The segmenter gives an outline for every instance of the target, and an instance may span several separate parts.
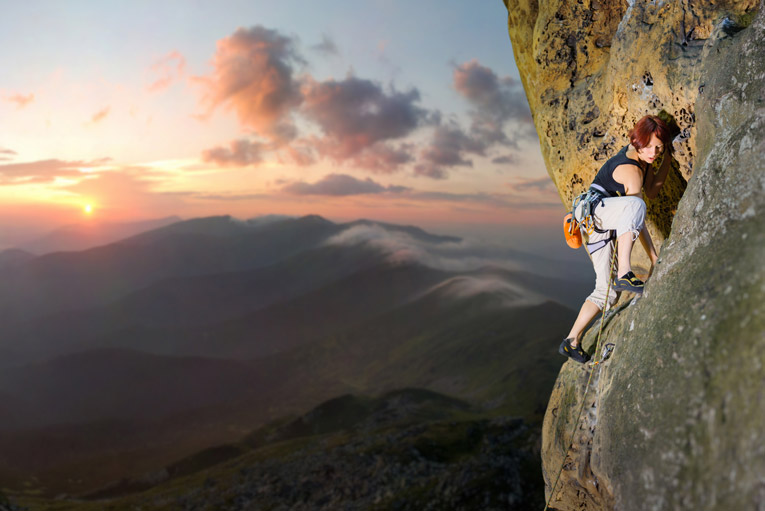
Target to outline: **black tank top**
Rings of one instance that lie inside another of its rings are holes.
[[[601,168],[593,180],[592,184],[603,190],[611,197],[624,196],[626,192],[623,184],[614,180],[613,173],[616,167],[623,164],[633,164],[642,169],[640,162],[636,160],[627,157],[626,153],[629,146],[625,146],[615,155],[608,160]],[[645,182],[645,172],[643,179]]]

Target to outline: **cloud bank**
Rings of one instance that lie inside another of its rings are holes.
[[[49,183],[60,177],[82,177],[86,174],[80,169],[102,165],[109,159],[102,159],[89,162],[81,161],[64,161],[56,159],[50,159],[30,162],[2,164],[0,166],[0,184],[7,185],[30,184]]]
[[[408,135],[418,127],[426,117],[427,112],[415,104],[420,100],[420,93],[415,89],[404,92],[400,92],[392,88],[386,91],[378,84],[371,81],[350,76],[342,81],[309,82],[304,89],[305,93],[304,115],[318,125],[325,136],[315,141],[320,154],[339,160],[354,156],[378,143],[402,138]]]
[[[493,305],[499,307],[513,307],[533,305],[543,303],[547,298],[541,294],[532,292],[520,285],[503,278],[498,275],[484,274],[477,275],[461,275],[446,280],[426,291],[426,295],[431,293],[452,298],[458,300],[482,295],[492,297]],[[490,303],[484,303],[486,307]]]
[[[488,143],[517,147],[520,138],[528,137],[534,134],[530,110],[522,86],[510,77],[500,78],[494,71],[475,60],[471,60],[456,67],[453,74],[453,84],[458,93],[464,97],[472,107],[471,118],[471,132],[474,137]],[[511,122],[515,124],[514,137],[509,137],[506,131],[507,125]]]
[[[473,271],[487,266],[502,267],[508,269],[521,269],[520,265],[510,260],[498,251],[492,252],[490,248],[468,240],[460,240],[449,238],[439,242],[413,236],[409,231],[389,229],[382,225],[371,223],[351,226],[325,242],[330,245],[367,245],[384,253],[392,263],[408,263],[415,262],[433,268],[448,271]]]
[[[360,180],[348,175],[340,174],[330,174],[315,183],[297,182],[285,186],[282,190],[287,193],[297,195],[309,195],[342,196],[371,194],[392,193],[400,193],[406,191],[408,188],[397,186],[390,186],[386,187],[375,182],[370,179]]]
[[[212,162],[222,166],[245,166],[259,164],[263,159],[262,155],[265,145],[260,143],[242,139],[230,142],[229,147],[219,146],[203,151],[202,156],[202,160],[206,162]]]
[[[10,102],[15,104],[20,109],[21,109],[27,106],[35,100],[35,95],[31,93],[26,95],[24,94],[17,93],[5,97],[6,100]]]
[[[13,159],[17,156],[17,152],[10,149],[8,149],[0,147],[0,161],[9,161]]]
[[[486,149],[486,144],[479,139],[468,135],[456,124],[435,127],[431,142],[421,152],[420,162],[415,168],[416,174],[438,179],[446,178],[445,168],[459,166],[473,167],[473,162],[467,159],[468,154],[484,156]]]
[[[422,106],[420,91],[414,87],[404,90],[350,74],[343,79],[317,80],[305,71],[308,63],[294,37],[258,25],[250,28],[242,28],[217,42],[210,75],[196,78],[203,88],[201,103],[207,107],[207,116],[218,109],[235,113],[242,127],[256,138],[233,140],[228,147],[214,147],[203,152],[204,161],[221,165],[256,165],[273,153],[282,162],[305,166],[326,160],[368,172],[389,174],[407,169],[415,176],[437,179],[446,179],[450,169],[473,166],[475,157],[492,158],[495,164],[513,164],[513,154],[496,154],[495,148],[518,148],[521,141],[532,137],[533,127],[527,102],[520,84],[508,77],[501,78],[491,69],[474,60],[453,66],[453,88],[469,105],[469,126],[464,127],[452,117],[444,123],[445,114]],[[324,34],[321,41],[309,49],[328,55],[337,55],[339,51],[334,41]],[[160,71],[169,73],[173,65],[182,67],[182,56],[172,53],[157,65]],[[428,139],[418,135],[424,130],[432,130]],[[159,88],[164,81],[155,82]]]
[[[276,142],[286,142],[295,138],[297,131],[292,118],[292,110],[302,102],[301,83],[295,76],[297,67],[306,63],[297,51],[295,40],[276,31],[258,25],[248,29],[240,28],[232,35],[219,41],[212,63],[214,70],[210,76],[198,78],[204,89],[202,101],[208,108],[208,115],[218,108],[234,111],[242,125],[256,134]]]

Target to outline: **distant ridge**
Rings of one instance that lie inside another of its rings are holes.
[[[61,227],[38,239],[22,244],[19,248],[27,252],[38,255],[42,255],[54,252],[69,251],[80,251],[107,244],[147,231],[181,221],[180,217],[174,216],[157,219],[147,220],[136,222],[116,223],[91,221]]]
[[[110,302],[162,279],[237,271],[266,266],[318,245],[344,228],[319,217],[310,216],[252,226],[227,216],[196,219],[175,223],[113,243],[78,252],[57,252],[34,258],[5,272],[0,267],[0,278],[6,283],[0,290],[0,318],[6,321],[23,320],[58,312],[87,308]]]
[[[17,265],[33,259],[35,255],[27,251],[19,249],[7,249],[0,252],[0,269]]]

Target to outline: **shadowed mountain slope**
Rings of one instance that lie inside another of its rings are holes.
[[[35,410],[28,420],[37,425],[83,420],[159,418],[183,409],[240,401],[251,396],[287,406],[328,398],[345,386],[379,391],[400,386],[402,382],[484,399],[509,399],[517,404],[516,414],[532,414],[540,404],[527,393],[514,397],[495,388],[516,370],[535,381],[549,376],[543,368],[557,371],[560,361],[550,359],[548,350],[537,353],[538,348],[554,346],[560,330],[572,319],[573,311],[534,295],[520,285],[509,291],[507,281],[490,280],[496,288],[483,289],[485,282],[473,277],[455,276],[416,265],[383,265],[361,272],[284,303],[274,304],[235,321],[189,329],[140,329],[119,331],[92,344],[92,350],[59,357],[46,362],[6,369],[0,377],[0,389]],[[124,349],[103,349],[108,343],[158,352],[167,351],[183,354],[202,352],[231,360],[153,356]],[[524,359],[539,362],[534,371],[524,370]],[[479,280],[479,288],[468,286],[466,295],[465,281]],[[206,390],[196,388],[208,380],[216,383]],[[235,362],[256,355],[263,361]],[[25,423],[18,414],[12,423]]]
[[[161,357],[140,352],[121,349],[91,351],[68,355],[43,363],[4,370],[0,376],[0,388],[33,406],[38,419],[45,423],[69,423],[108,419],[142,419],[162,417],[181,411],[229,401],[233,390],[241,395],[265,391],[263,377],[246,364],[240,362],[198,358]]]
[[[460,396],[495,414],[508,413],[538,417],[561,362],[554,352],[560,329],[572,320],[575,312],[553,303],[508,307],[506,294],[482,292],[469,297],[452,295],[450,285],[441,285],[400,307],[300,347],[248,363],[162,356],[112,350],[82,353],[4,372],[0,381],[9,401],[0,409],[13,410],[13,425],[42,425],[88,417],[102,423],[84,423],[27,431],[0,431],[0,445],[10,445],[0,463],[0,476],[6,481],[23,481],[34,475],[48,491],[74,491],[68,478],[77,473],[77,491],[91,490],[117,478],[149,472],[184,455],[218,443],[237,440],[244,429],[310,408],[320,401],[351,392],[385,392],[404,385],[421,386]],[[41,440],[52,447],[40,452]],[[105,467],[96,474],[94,466]]]
[[[154,351],[164,346],[167,353],[195,353],[210,356],[241,359],[259,357],[288,350],[293,347],[323,338],[407,301],[431,286],[443,280],[449,274],[414,264],[396,265],[383,264],[354,273],[321,288],[289,300],[267,306],[238,318],[221,323],[180,330],[141,330],[111,335],[107,342],[120,343]]]
[[[29,261],[35,257],[33,253],[18,249],[7,249],[0,252],[0,270],[6,268],[18,266]]]
[[[361,247],[327,246],[306,251],[269,266],[252,270],[169,279],[158,282],[103,307],[58,313],[6,326],[3,342],[14,350],[1,362],[7,366],[47,358],[71,351],[106,345],[131,347],[142,346],[150,352],[188,354],[198,353],[192,341],[185,342],[177,336],[189,335],[196,338],[203,334],[199,327],[231,321],[273,304],[286,301],[315,290],[362,269],[384,263],[385,256],[378,251]],[[222,352],[217,356],[227,356]]]
[[[346,381],[365,391],[376,392],[394,389],[403,384],[428,388],[484,403],[488,406],[512,410],[515,414],[539,418],[543,410],[562,360],[552,356],[561,330],[574,319],[575,313],[553,302],[532,305],[507,307],[504,303],[505,297],[489,293],[466,299],[456,299],[437,291],[409,304],[375,318],[321,342],[311,344],[288,354],[275,356],[271,364],[293,364],[304,369],[294,377],[305,385],[314,382]]]
[[[540,480],[526,476],[538,469],[538,433],[519,419],[488,418],[465,402],[426,390],[409,388],[374,397],[344,395],[321,404],[306,414],[265,426],[247,436],[243,442],[217,446],[197,453],[140,478],[125,479],[75,501],[44,502],[39,499],[22,499],[22,503],[33,508],[88,511],[107,507],[116,511],[131,509],[138,505],[145,510],[166,509],[192,503],[196,509],[222,509],[234,502],[237,508],[352,509],[455,509],[518,510],[538,507],[542,501]]]

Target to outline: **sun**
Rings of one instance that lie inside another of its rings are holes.
[[[85,214],[89,215],[93,213],[93,207],[91,204],[87,204],[83,206],[83,210]]]

